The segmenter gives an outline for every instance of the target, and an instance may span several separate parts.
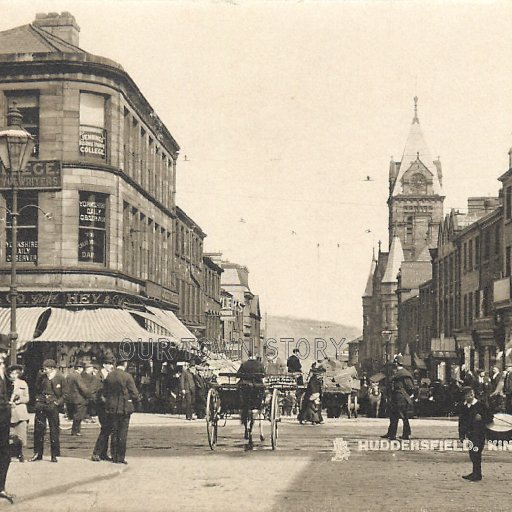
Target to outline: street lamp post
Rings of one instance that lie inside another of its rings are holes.
[[[393,335],[392,331],[387,330],[383,330],[381,333],[385,346],[385,363],[387,364],[389,361],[389,346],[391,339],[392,333]]]
[[[0,131],[0,158],[6,173],[11,175],[12,206],[10,211],[12,232],[11,241],[11,264],[10,301],[11,306],[10,327],[10,342],[11,364],[15,364],[17,359],[17,340],[18,336],[16,322],[17,292],[17,225],[19,213],[18,208],[18,189],[20,172],[26,168],[34,146],[34,139],[27,131],[22,128],[22,116],[15,104],[9,108],[7,116],[7,129]]]

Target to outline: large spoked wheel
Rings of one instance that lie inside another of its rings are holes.
[[[217,442],[218,420],[218,414],[220,402],[220,398],[216,389],[212,388],[208,391],[206,407],[206,417],[205,415],[207,429],[208,441],[211,450],[215,449]]]
[[[358,399],[357,395],[355,396],[354,397],[353,403],[354,405],[354,418],[358,418],[358,407],[359,409]]]
[[[277,447],[278,437],[278,425],[280,421],[280,417],[279,392],[277,389],[273,389],[271,404],[271,442],[272,448],[274,451]]]

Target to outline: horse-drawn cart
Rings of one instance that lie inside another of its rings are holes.
[[[295,390],[297,386],[294,377],[289,375],[268,375],[263,378],[263,384],[252,384],[252,394],[257,397],[255,402],[248,412],[244,425],[245,429],[245,437],[248,441],[248,447],[252,449],[252,432],[254,424],[258,420],[260,440],[264,441],[262,423],[265,419],[270,421],[271,431],[271,445],[273,450],[277,448],[278,436],[278,426],[281,420],[281,401],[286,391]],[[217,445],[219,423],[224,422],[221,426],[225,426],[228,418],[235,413],[242,413],[243,406],[241,389],[238,383],[239,377],[238,373],[219,373],[220,382],[212,384],[208,392],[206,406],[206,421],[208,441],[211,450],[215,449]]]
[[[357,418],[359,409],[358,396],[360,388],[360,384],[355,367],[342,368],[332,367],[327,369],[324,375],[324,385],[322,403],[322,407],[326,409],[327,413],[327,417],[335,418],[340,417],[344,409],[349,419],[353,416]]]

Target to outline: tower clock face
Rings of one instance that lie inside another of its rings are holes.
[[[411,178],[410,182],[413,189],[414,190],[418,192],[425,192],[426,186],[426,179],[424,175],[419,173],[415,173]]]

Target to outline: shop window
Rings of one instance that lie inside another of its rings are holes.
[[[15,104],[16,107],[20,112],[23,117],[22,122],[23,127],[34,137],[35,141],[33,152],[33,157],[38,157],[39,153],[39,96],[38,92],[34,93],[34,91],[17,91],[6,93],[7,99],[7,109]]]
[[[36,192],[18,192],[18,210],[19,214],[18,218],[17,239],[17,253],[16,262],[37,263],[38,253],[38,196]],[[12,262],[12,217],[7,213],[6,226],[6,241],[5,262]],[[6,193],[6,208],[12,212],[12,197],[11,193]]]
[[[105,105],[106,101],[104,96],[86,92],[80,92],[80,128],[79,151],[82,156],[97,158],[105,160],[107,151],[107,136],[105,128]]]
[[[106,233],[107,225],[106,221],[107,211],[107,195],[98,193],[81,191],[79,194],[79,236],[78,259],[81,262],[96,263],[106,264]]]

